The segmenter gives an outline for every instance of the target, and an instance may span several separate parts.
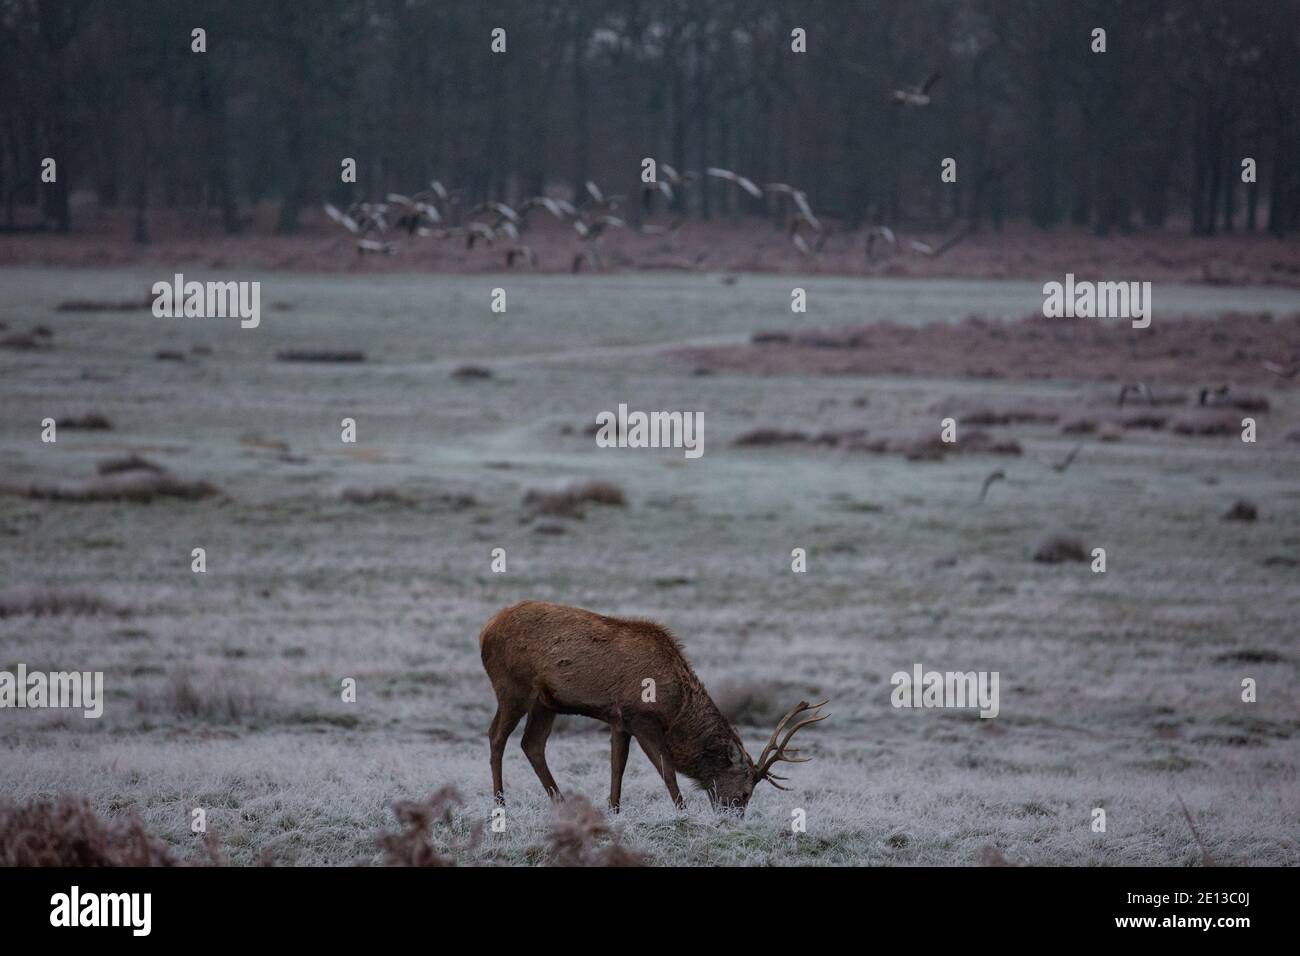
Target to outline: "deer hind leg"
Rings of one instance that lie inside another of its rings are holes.
[[[557,713],[547,708],[539,702],[534,702],[528,711],[522,742],[522,748],[549,796],[556,801],[562,799],[557,785],[547,765],[545,757],[545,747]]]
[[[498,707],[489,729],[490,759],[493,782],[493,795],[497,804],[504,804],[502,768],[504,750],[509,737],[525,713],[524,706],[506,698],[498,698]]]
[[[611,727],[611,779],[609,805],[614,812],[618,812],[620,807],[622,779],[630,749],[631,734],[617,727]]]

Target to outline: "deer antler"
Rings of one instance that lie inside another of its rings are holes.
[[[786,749],[794,734],[805,726],[826,719],[830,714],[817,714],[818,709],[829,701],[824,700],[814,706],[803,700],[781,719],[755,764],[756,775],[758,780],[766,779],[779,789],[787,789],[776,781],[787,779],[770,773],[771,768],[777,761],[794,763],[807,762],[811,757],[795,756],[799,751]],[[794,724],[778,743],[778,736],[791,720],[801,714],[809,711],[813,714]]]

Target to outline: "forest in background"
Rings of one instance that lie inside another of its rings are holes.
[[[548,0],[314,0],[310,4],[245,0],[0,0],[0,229],[75,230],[81,201],[134,215],[136,239],[146,240],[148,209],[189,209],[218,220],[231,235],[249,229],[251,208],[273,202],[277,232],[293,233],[306,207],[420,190],[437,177],[473,202],[577,193],[590,178],[610,192],[635,194],[643,156],[689,171],[722,165],[762,182],[781,180],[805,189],[815,210],[848,225],[972,223],[998,229],[1006,219],[1089,227],[1099,235],[1165,226],[1199,235],[1265,228],[1281,235],[1300,226],[1300,0],[852,0]],[[763,206],[723,181],[707,181],[675,199],[692,217],[738,216]],[[890,103],[890,90],[919,83],[940,72],[930,105],[913,109]],[[943,157],[959,161],[956,184],[939,182]],[[340,183],[342,158],[357,159],[358,183]],[[1258,161],[1258,183],[1241,182],[1242,158]],[[57,159],[57,182],[41,183],[41,160]],[[507,53],[491,52],[491,30],[507,30]],[[791,29],[806,30],[807,53],[791,52]],[[1107,53],[1091,52],[1091,32],[1106,29]],[[207,52],[191,52],[191,30],[205,29]]]

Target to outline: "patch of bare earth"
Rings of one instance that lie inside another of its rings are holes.
[[[691,220],[669,231],[667,218],[655,215],[638,224],[634,211],[620,211],[631,225],[604,234],[595,249],[607,271],[705,271],[924,278],[1060,278],[1070,271],[1080,280],[1139,280],[1217,285],[1280,285],[1300,289],[1300,244],[1260,233],[1192,239],[1182,223],[1163,231],[1145,231],[1099,238],[1087,229],[1042,230],[1021,223],[974,232],[937,258],[914,251],[903,241],[896,250],[867,257],[865,231],[827,218],[828,237],[818,255],[801,255],[775,220],[724,215],[708,221]],[[133,215],[122,210],[76,209],[71,235],[32,232],[0,234],[0,265],[80,266],[155,265],[162,267],[282,269],[330,272],[428,272],[473,274],[509,271],[568,273],[585,246],[569,224],[531,219],[520,240],[538,255],[535,267],[506,259],[513,242],[468,246],[463,238],[388,236],[394,243],[394,255],[359,255],[352,239],[316,208],[304,210],[297,234],[276,235],[277,207],[264,204],[247,212],[241,234],[225,235],[217,211],[185,208],[152,210],[148,215],[149,243],[132,242]],[[899,229],[900,240],[918,240],[935,247],[962,230],[958,225],[942,229]],[[21,211],[20,220],[36,222],[35,211]]]
[[[1249,315],[1232,313],[1209,319],[1157,318],[1148,329],[1134,330],[1127,321],[1044,318],[1036,315],[1010,323],[971,316],[957,324],[937,323],[918,327],[881,323],[824,331],[756,332],[749,344],[677,350],[674,355],[694,367],[759,374],[894,375],[938,378],[1036,380],[1058,379],[1216,387],[1222,385],[1293,388],[1300,380],[1295,371],[1300,361],[1300,315],[1279,319],[1267,314]]]

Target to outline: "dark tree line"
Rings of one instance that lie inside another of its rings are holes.
[[[73,197],[134,211],[138,239],[147,238],[147,208],[197,208],[237,233],[254,203],[277,203],[279,231],[292,232],[307,205],[419,190],[436,177],[475,199],[512,201],[547,190],[579,190],[590,177],[612,192],[635,192],[643,156],[684,169],[727,166],[760,182],[783,180],[805,189],[815,209],[851,224],[971,220],[997,227],[1007,218],[1091,226],[1100,234],[1185,220],[1195,234],[1267,228],[1281,235],[1300,225],[1300,0],[455,0],[0,0],[0,196],[9,228],[33,205],[52,229],[73,228]],[[753,211],[751,199],[715,180],[688,198],[691,214],[727,217]],[[933,70],[943,73],[930,105],[913,109],[888,102],[891,88],[919,83]],[[342,158],[357,159],[358,183],[340,183]],[[940,183],[942,158],[958,160],[957,182]],[[41,182],[42,158],[57,160],[57,182]],[[208,52],[191,52],[191,30],[204,28]],[[1257,161],[1257,183],[1241,182],[1244,157]],[[791,30],[806,30],[807,53],[791,51]],[[507,30],[504,55],[489,49],[495,27]],[[1098,26],[1106,31],[1106,53],[1090,49]]]

